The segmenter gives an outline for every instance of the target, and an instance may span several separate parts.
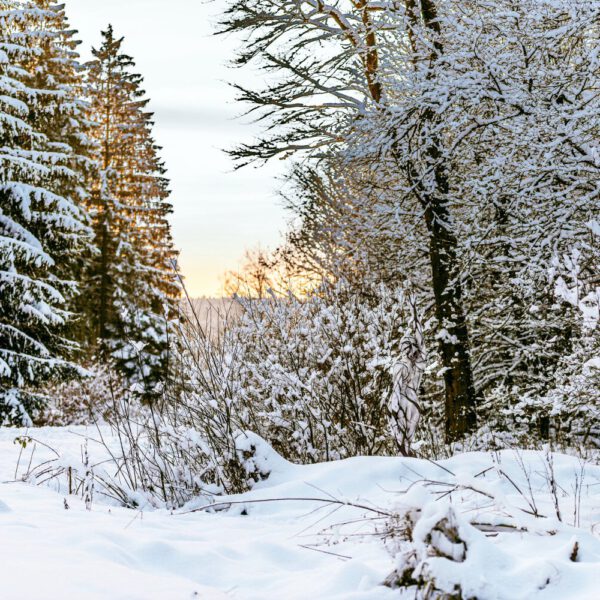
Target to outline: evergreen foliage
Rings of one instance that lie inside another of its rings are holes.
[[[0,111],[2,146],[0,172],[0,422],[30,423],[42,400],[35,389],[51,377],[73,375],[78,368],[69,360],[76,349],[70,329],[73,317],[70,310],[76,289],[79,256],[85,252],[90,233],[82,203],[85,196],[83,174],[88,164],[85,154],[87,145],[85,111],[77,95],[80,73],[74,41],[67,25],[62,7],[42,0],[31,2],[2,2],[0,9],[1,106]]]
[[[175,257],[167,219],[171,208],[165,170],[152,135],[152,115],[146,111],[140,76],[130,72],[134,62],[120,51],[122,40],[115,39],[110,28],[104,35],[104,43],[87,69],[80,64],[75,33],[69,26],[63,5],[47,0],[12,1],[0,3],[0,118],[2,142],[0,180],[0,423],[30,423],[44,403],[42,389],[57,379],[61,381],[84,374],[75,362],[92,358],[100,349],[104,362],[112,361],[145,396],[156,391],[167,372],[170,323],[175,314],[179,290],[175,277]]]
[[[111,26],[104,33],[101,48],[93,50],[94,60],[89,64],[88,90],[93,118],[97,125],[94,130],[98,149],[95,157],[99,167],[99,176],[93,180],[90,207],[99,253],[92,262],[85,288],[87,320],[90,326],[89,339],[100,339],[100,352],[115,361],[117,366],[143,395],[152,395],[167,374],[170,324],[175,314],[179,289],[176,279],[174,252],[167,218],[172,209],[168,201],[169,191],[164,166],[158,155],[159,149],[152,136],[152,114],[146,110],[148,102],[141,87],[143,77],[133,72],[134,63],[132,58],[121,52],[123,38],[116,38]]]

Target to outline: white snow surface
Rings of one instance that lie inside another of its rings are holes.
[[[442,557],[429,558],[427,568],[443,586],[461,585],[465,596],[486,600],[553,599],[598,599],[600,566],[600,467],[563,455],[554,455],[552,464],[556,483],[556,496],[549,493],[548,462],[542,452],[467,453],[436,463],[416,459],[364,457],[307,466],[292,465],[263,447],[272,475],[249,493],[226,499],[242,503],[220,512],[191,512],[208,501],[198,499],[179,511],[122,509],[96,495],[89,512],[80,498],[59,493],[47,485],[35,486],[14,479],[20,447],[13,439],[25,430],[0,429],[0,596],[3,600],[174,599],[303,600],[378,600],[415,598],[415,591],[393,590],[381,584],[401,560],[407,542],[375,535],[385,524],[366,509],[309,500],[282,500],[286,498],[330,498],[402,513],[411,507],[422,509],[414,534],[415,546],[426,551],[428,526],[450,511],[456,514],[458,528],[467,547],[465,560],[458,563]],[[30,429],[28,434],[62,453],[61,461],[81,462],[81,447],[85,437],[98,439],[96,428],[70,427]],[[477,522],[510,524],[520,528],[489,536],[468,524]],[[38,443],[32,463],[50,459],[51,452]],[[449,481],[464,488],[452,496],[452,503],[441,492]],[[89,450],[95,461],[104,458],[104,448],[89,441]],[[19,474],[26,468],[32,451],[30,446],[22,453]],[[557,497],[562,521],[557,520],[553,497]],[[529,501],[543,517],[531,517]],[[424,486],[422,480],[439,481],[439,486]],[[577,542],[577,561],[570,560]]]

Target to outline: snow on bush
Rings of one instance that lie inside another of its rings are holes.
[[[382,285],[366,285],[359,292],[344,280],[333,284],[326,283],[306,298],[295,297],[241,300],[245,311],[234,333],[239,352],[232,354],[232,369],[236,372],[239,383],[237,400],[241,417],[248,428],[266,438],[277,451],[291,460],[309,462],[344,458],[349,456],[407,452],[419,418],[418,387],[424,367],[425,351],[419,323],[410,300],[403,290],[394,291]]]
[[[120,496],[123,500],[135,492],[146,494],[154,505],[179,506],[199,495],[242,492],[268,476],[263,458],[264,440],[286,459],[302,463],[338,459],[363,454],[408,453],[419,416],[418,389],[425,358],[425,348],[415,308],[408,294],[381,286],[366,286],[360,297],[345,281],[326,283],[305,298],[238,299],[242,309],[223,316],[223,322],[217,329],[204,328],[192,306],[181,342],[182,352],[176,357],[179,373],[165,388],[162,397],[142,407],[128,393],[115,400],[107,417],[122,441],[113,459],[118,465]]]

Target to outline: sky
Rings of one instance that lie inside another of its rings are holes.
[[[72,28],[79,30],[82,57],[88,60],[90,46],[99,46],[101,30],[111,23],[117,35],[125,37],[124,51],[135,58],[137,71],[145,77],[144,87],[151,100],[150,108],[155,114],[155,138],[161,146],[171,184],[174,214],[171,220],[175,244],[181,253],[180,263],[190,295],[215,297],[220,295],[225,271],[240,268],[246,249],[275,247],[281,239],[287,218],[277,192],[284,169],[280,163],[258,168],[248,167],[234,172],[232,160],[222,151],[240,142],[252,140],[258,130],[247,118],[239,118],[244,108],[235,102],[235,93],[226,82],[248,82],[260,75],[230,68],[227,63],[234,55],[237,42],[230,37],[213,36],[218,17],[227,3],[223,0],[204,2],[196,0],[66,0],[66,8]]]

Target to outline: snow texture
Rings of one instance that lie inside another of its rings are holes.
[[[551,464],[557,483],[562,522],[556,518],[551,495],[546,492],[548,460],[541,452],[469,453],[436,464],[412,458],[359,457],[336,462],[299,466],[288,463],[263,444],[259,450],[272,474],[247,494],[226,498],[228,510],[190,512],[205,507],[206,500],[193,502],[180,511],[130,510],[112,505],[97,493],[88,511],[83,499],[58,493],[49,487],[13,481],[21,447],[13,439],[25,430],[1,429],[0,434],[0,506],[2,598],[6,600],[28,599],[212,599],[267,600],[271,599],[372,600],[415,598],[414,590],[393,589],[381,585],[392,572],[406,563],[407,542],[372,534],[382,529],[362,516],[372,517],[367,507],[401,513],[411,510],[415,520],[410,548],[423,559],[418,568],[435,576],[439,586],[460,585],[466,597],[500,600],[536,599],[553,600],[597,598],[597,575],[600,564],[600,541],[593,530],[600,517],[600,468],[563,455],[553,455]],[[58,451],[64,464],[81,465],[84,437],[98,438],[95,428],[75,427],[32,429],[28,434]],[[451,503],[417,482],[423,479],[463,486]],[[435,528],[442,518],[452,522],[463,543],[449,544]],[[490,537],[471,523],[506,524],[510,521],[515,528]],[[535,518],[527,513],[530,480],[536,508],[545,518]],[[34,463],[53,457],[52,452],[37,442]],[[105,450],[90,440],[88,446],[93,461],[103,458]],[[19,474],[27,467],[32,445],[28,444],[21,457]],[[432,546],[444,549],[444,556],[430,556]],[[574,507],[579,506],[578,528],[572,525]],[[331,505],[315,499],[341,499],[342,505]],[[265,501],[286,498],[310,498],[314,500]],[[101,431],[111,444],[110,431]],[[351,506],[344,502],[360,504],[364,509]],[[580,497],[573,492],[579,485]]]

